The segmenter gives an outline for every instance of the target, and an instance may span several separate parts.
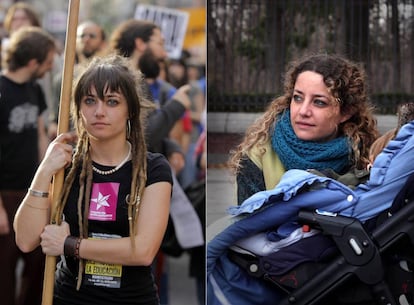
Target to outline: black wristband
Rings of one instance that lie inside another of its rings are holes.
[[[79,249],[81,241],[81,238],[73,236],[67,236],[64,243],[64,255],[70,257],[74,257],[79,259]]]

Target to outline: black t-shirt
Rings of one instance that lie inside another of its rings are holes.
[[[22,190],[28,188],[39,163],[38,144],[38,119],[40,115],[46,108],[46,104],[44,94],[39,84],[35,82],[27,82],[22,84],[16,83],[1,74],[0,79],[0,189],[17,190]]]
[[[76,279],[78,271],[78,261],[72,258],[62,258],[57,270],[54,304],[75,304],[79,305],[102,304],[158,304],[159,301],[150,266],[127,266],[104,264],[85,261],[85,270],[80,290],[76,291]],[[88,220],[88,228],[89,238],[117,238],[129,236],[128,215],[128,209],[125,199],[130,192],[132,162],[130,161],[114,173],[106,176],[95,173],[94,172]],[[172,173],[166,158],[160,154],[147,153],[147,186],[157,182],[166,181],[172,183]],[[70,225],[71,235],[79,236],[78,217],[76,208],[79,188],[78,180],[76,178],[64,210],[65,221]],[[107,170],[112,168],[97,164],[93,165],[102,170]]]

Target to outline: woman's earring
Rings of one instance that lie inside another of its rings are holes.
[[[129,119],[127,121],[127,131],[126,129],[127,134],[127,138],[130,138],[131,134],[131,123]]]

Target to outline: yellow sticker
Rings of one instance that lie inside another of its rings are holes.
[[[105,276],[121,277],[122,275],[122,265],[107,264],[95,262],[93,261],[87,261],[85,268],[85,273],[87,274]]]

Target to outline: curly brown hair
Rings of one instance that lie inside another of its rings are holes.
[[[339,55],[318,54],[305,56],[302,60],[292,62],[289,66],[284,81],[284,94],[271,102],[266,110],[246,131],[244,139],[231,154],[229,165],[235,175],[240,168],[240,161],[246,157],[249,150],[254,146],[263,147],[268,141],[276,123],[278,115],[290,107],[296,80],[299,74],[306,71],[313,71],[323,76],[323,80],[334,100],[339,102],[341,114],[351,114],[350,118],[338,126],[338,135],[343,135],[349,138],[352,146],[352,165],[356,168],[365,168],[369,161],[369,148],[378,136],[377,123],[373,115],[373,107],[368,97],[365,71],[363,67]]]

